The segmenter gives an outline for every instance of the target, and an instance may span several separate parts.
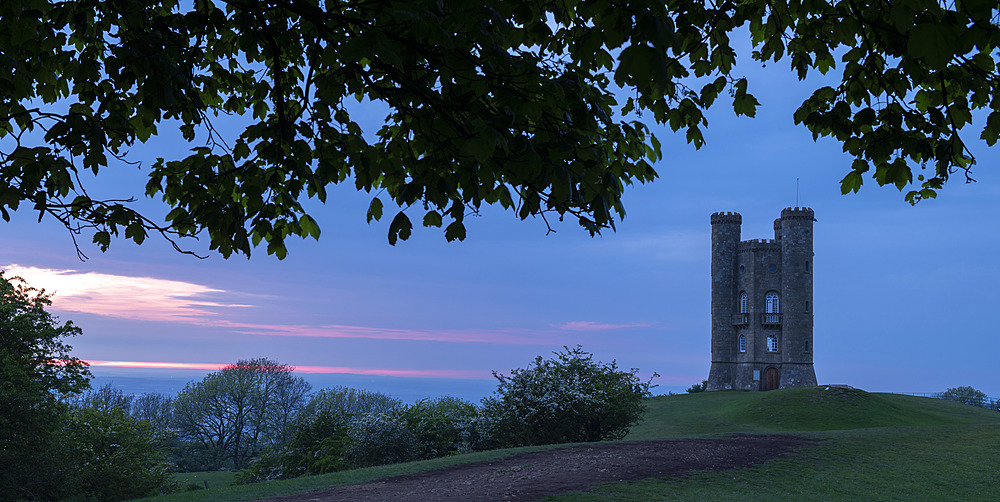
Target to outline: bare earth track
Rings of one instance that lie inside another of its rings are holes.
[[[567,492],[585,490],[602,483],[660,477],[680,476],[696,470],[719,470],[753,466],[814,444],[818,440],[788,435],[731,435],[719,438],[597,443],[516,455],[498,460],[465,464],[414,474],[388,478],[365,484],[342,486],[326,490],[266,499],[270,502],[345,501],[374,501],[397,502],[410,500],[431,501],[530,501]]]

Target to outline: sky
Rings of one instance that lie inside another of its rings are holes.
[[[411,239],[390,247],[385,236],[391,216],[369,225],[364,220],[371,194],[355,192],[352,182],[333,189],[327,205],[307,204],[323,231],[319,241],[290,241],[288,258],[279,261],[260,247],[252,257],[198,259],[175,252],[168,243],[152,237],[140,246],[117,240],[106,253],[82,241],[88,260],[79,260],[69,235],[56,221],[22,210],[0,226],[0,268],[54,294],[52,311],[83,328],[84,335],[69,340],[75,356],[91,362],[96,384],[111,383],[128,392],[177,392],[187,383],[236,360],[263,357],[291,365],[317,389],[341,384],[383,392],[407,401],[450,394],[477,402],[497,388],[492,372],[527,367],[535,357],[579,344],[599,360],[637,369],[646,378],[657,372],[655,394],[680,391],[707,378],[710,364],[710,214],[720,210],[743,214],[743,239],[773,238],[772,222],[786,206],[806,206],[815,209],[814,328],[815,370],[819,383],[847,384],[869,391],[929,393],[966,385],[1000,397],[1000,342],[995,321],[1000,301],[999,149],[987,149],[972,127],[966,133],[978,161],[971,184],[956,176],[936,198],[911,207],[894,187],[880,187],[868,178],[859,194],[841,195],[839,184],[853,160],[830,138],[814,141],[809,131],[793,123],[792,114],[819,81],[798,82],[781,62],[764,68],[752,63],[741,67],[761,105],[756,118],[736,117],[722,99],[710,113],[705,147],[698,150],[664,127],[652,127],[665,148],[657,182],[628,188],[624,201],[628,214],[615,231],[592,238],[574,222],[556,223],[550,235],[541,219],[518,220],[514,214],[492,207],[467,220],[467,240],[447,243],[440,229],[417,227]],[[160,203],[142,197],[145,172],[134,167],[112,166],[90,184],[92,192],[134,196],[151,215],[167,213]],[[176,155],[190,147],[168,132],[130,152],[147,167],[155,157]],[[366,130],[376,127],[384,111],[369,105]],[[204,241],[186,245],[201,250]]]

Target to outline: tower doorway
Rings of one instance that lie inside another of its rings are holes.
[[[763,382],[763,386],[762,390],[766,391],[778,389],[780,384],[779,373],[776,367],[770,367],[765,370],[764,375]]]

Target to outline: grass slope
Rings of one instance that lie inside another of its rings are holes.
[[[464,463],[486,461],[507,457],[518,453],[550,449],[561,445],[549,446],[527,447],[471,453],[428,460],[351,470],[313,476],[306,476],[294,479],[242,485],[225,485],[226,476],[215,477],[216,483],[212,481],[214,473],[185,473],[176,475],[182,490],[190,483],[198,484],[203,479],[203,475],[208,474],[210,488],[191,491],[183,491],[167,495],[146,498],[141,500],[160,502],[201,502],[236,502],[320,490],[337,486],[365,483],[384,478],[427,471]],[[228,472],[228,479],[232,480],[233,474]]]
[[[763,392],[713,392],[657,397],[650,400],[644,421],[633,428],[627,439],[633,440],[670,438],[681,435],[734,432],[783,432],[843,430],[877,427],[924,426],[1000,423],[1000,413],[989,410],[938,399],[891,394],[871,393],[856,389],[812,387]]]
[[[765,393],[717,392],[652,398],[644,422],[632,430],[627,439],[636,440],[731,432],[760,433],[793,433],[825,440],[821,445],[751,469],[695,473],[684,478],[656,479],[604,485],[586,493],[578,492],[550,498],[554,501],[737,500],[743,501],[860,500],[939,501],[943,500],[1000,501],[1000,412],[937,399],[822,387],[780,390]]]
[[[794,433],[826,440],[818,446],[751,469],[695,473],[687,477],[605,484],[588,493],[572,493],[549,499],[562,501],[727,500],[1000,500],[1000,413],[937,399],[874,393],[851,389],[817,387],[773,391],[768,393],[718,392],[656,397],[649,401],[645,420],[634,428],[625,440],[665,439],[736,432],[751,433]],[[186,492],[152,499],[157,501],[180,500],[247,500],[362,482],[462,463],[498,458],[543,447],[486,452],[281,481]]]

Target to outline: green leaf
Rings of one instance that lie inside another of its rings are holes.
[[[377,197],[372,199],[367,212],[367,222],[370,223],[373,219],[377,221],[382,217],[383,211],[383,204],[379,198]]]
[[[146,231],[140,223],[136,222],[128,225],[125,230],[125,236],[127,239],[131,239],[137,244],[142,244],[146,237]]]
[[[747,79],[741,79],[736,84],[734,88],[734,95],[733,108],[737,115],[742,115],[754,117],[756,112],[756,107],[760,104],[753,95],[746,92],[747,84]]]
[[[934,22],[926,22],[916,25],[909,33],[907,47],[910,56],[922,60],[933,69],[943,69],[959,51],[959,40],[955,33],[954,28],[950,25]]]
[[[863,183],[863,179],[860,172],[852,171],[845,176],[841,181],[841,189],[843,195],[851,192],[857,193]]]
[[[484,131],[474,138],[465,142],[465,148],[466,152],[480,163],[484,163],[492,157],[496,146],[496,140],[494,135],[488,131]]]
[[[106,231],[99,231],[94,234],[93,239],[94,244],[98,244],[102,251],[107,251],[110,243],[110,233]]]
[[[239,140],[235,145],[233,149],[233,159],[237,161],[244,159],[248,157],[250,152],[249,148],[245,141]]]
[[[1000,138],[1000,111],[992,111],[987,118],[987,123],[982,132],[980,138],[986,142],[988,146],[994,146]]]
[[[446,227],[445,236],[447,241],[450,242],[456,240],[463,241],[466,237],[466,229],[463,223],[459,221],[454,221]]]
[[[423,226],[428,227],[440,227],[442,224],[442,218],[441,214],[436,211],[432,210],[426,213],[423,219]]]
[[[399,211],[389,226],[388,239],[390,245],[395,245],[398,239],[406,240],[410,237],[412,229],[412,224],[403,211]]]
[[[287,255],[287,249],[282,239],[277,237],[272,236],[271,240],[268,240],[267,253],[270,255],[275,255],[279,260],[283,260]]]
[[[299,224],[303,232],[318,241],[320,234],[320,229],[317,223],[311,216],[307,215],[303,215],[299,220]]]

